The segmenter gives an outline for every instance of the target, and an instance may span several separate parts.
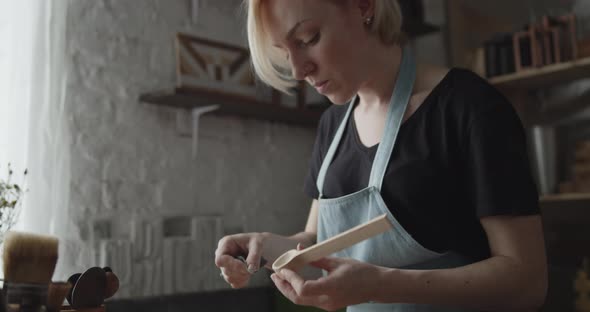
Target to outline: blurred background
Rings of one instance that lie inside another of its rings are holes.
[[[60,238],[60,257],[55,279],[62,280],[89,267],[109,265],[119,276],[122,287],[106,308],[110,311],[306,311],[287,302],[274,289],[266,271],[257,273],[248,289],[231,290],[220,277],[213,261],[218,238],[231,233],[261,231],[290,235],[304,228],[310,203],[302,191],[319,115],[330,103],[302,84],[290,98],[259,84],[250,72],[245,30],[245,16],[239,0],[51,0],[0,1],[0,179],[11,179],[25,191],[17,195],[17,229],[56,235]],[[590,250],[590,87],[590,0],[481,1],[471,0],[400,0],[406,20],[404,28],[420,61],[453,67],[466,67],[487,78],[513,102],[527,130],[532,167],[539,189],[550,267],[550,289],[544,311],[590,311],[590,284],[586,260]]]

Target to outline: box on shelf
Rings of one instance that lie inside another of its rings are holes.
[[[539,22],[526,25],[522,31],[497,34],[484,43],[486,75],[489,78],[553,64],[577,59],[579,54],[578,43],[576,36],[576,18],[574,13],[560,16],[543,16]]]

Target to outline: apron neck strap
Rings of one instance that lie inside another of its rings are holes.
[[[405,47],[403,50],[402,59],[393,93],[388,109],[386,123],[385,132],[378,148],[373,164],[369,181],[369,187],[375,187],[380,191],[382,183],[386,170],[405,111],[411,95],[415,78],[415,62],[409,48]],[[316,183],[319,193],[319,197],[323,198],[323,187],[327,170],[333,159],[340,142],[358,96],[355,96],[350,102],[346,113],[338,128],[320,169]]]
[[[345,115],[337,130],[337,131],[321,166],[316,183],[319,193],[319,198],[323,198],[323,187],[327,170],[333,159],[340,142],[353,108],[357,98],[355,95],[348,105],[349,106]]]
[[[410,49],[406,47],[403,51],[402,59],[392,97],[390,101],[386,119],[385,131],[374,158],[369,183],[369,187],[374,187],[380,192],[386,171],[397,137],[407,107],[411,96],[416,74],[416,65]]]

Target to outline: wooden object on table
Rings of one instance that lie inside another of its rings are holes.
[[[50,311],[58,311],[64,302],[66,296],[72,288],[72,284],[68,282],[52,282],[49,286],[47,296],[47,306]]]
[[[106,272],[101,268],[97,267],[93,267],[84,272],[77,280],[72,290],[70,304],[76,308],[84,308],[97,307],[104,303],[105,293],[107,283],[106,276]]]
[[[3,243],[4,247],[2,256],[3,261],[4,281],[8,283],[40,284],[47,285],[50,283],[56,266],[58,255],[58,246],[59,242],[56,237],[23,232],[9,231],[6,236]]]
[[[111,271],[106,271],[105,269],[106,275],[106,279],[105,296],[104,294],[105,298],[106,299],[110,298],[115,295],[119,288],[120,284],[118,277]]]
[[[302,250],[297,250],[293,249],[286,252],[275,260],[272,267],[275,272],[281,269],[286,268],[297,271],[308,263],[315,261],[339,251],[384,232],[392,228],[392,224],[388,219],[386,213],[365,223],[359,225],[326,240]]]

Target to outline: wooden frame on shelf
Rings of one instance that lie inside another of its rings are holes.
[[[176,61],[177,89],[197,93],[206,93],[210,95],[248,102],[269,102],[278,98],[273,94],[269,100],[259,99],[256,83],[249,62],[250,58],[249,51],[242,47],[198,37],[182,33],[178,33],[176,37]]]
[[[296,97],[295,101],[289,106],[285,105],[282,100],[283,95],[278,91],[265,86],[257,85],[250,64],[250,55],[248,50],[242,47],[197,37],[179,32],[175,39],[177,64],[176,62],[177,86],[172,90],[148,93],[140,95],[139,101],[160,105],[186,109],[215,105],[219,106],[212,114],[235,115],[264,120],[293,123],[308,126],[316,126],[324,106],[307,102],[304,82],[299,83],[293,91]]]
[[[281,105],[281,95],[279,91],[266,86],[258,85],[250,64],[250,54],[248,49],[242,47],[178,32],[176,36],[176,63],[177,89],[187,93],[201,94],[205,93],[212,96],[247,102],[262,103]],[[296,97],[297,108],[305,109],[305,99],[304,84],[300,83],[293,90]],[[271,96],[265,96],[260,93],[269,93]]]
[[[513,45],[515,62],[515,66],[516,72],[537,67],[540,65],[539,55],[537,55],[538,51],[539,51],[536,47],[538,43],[537,34],[534,29],[531,29],[527,31],[522,31],[514,33],[513,38]]]

